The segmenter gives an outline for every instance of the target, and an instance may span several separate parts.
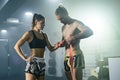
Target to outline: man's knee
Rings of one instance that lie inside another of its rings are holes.
[[[65,72],[67,80],[72,80],[71,72],[69,71],[67,71]]]
[[[76,80],[82,80],[83,76],[83,69],[81,68],[76,68]]]

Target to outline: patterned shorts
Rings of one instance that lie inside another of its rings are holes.
[[[31,61],[27,62],[26,69],[25,67],[25,72],[28,73],[35,75],[37,77],[45,75],[45,68],[46,66],[44,58],[34,57]]]
[[[81,69],[85,68],[85,64],[84,57],[81,51],[77,51],[76,55],[73,56],[73,67],[76,68],[83,68]],[[70,57],[68,56],[66,56],[64,61],[64,65],[65,71],[70,71]]]

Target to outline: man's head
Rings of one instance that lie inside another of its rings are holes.
[[[60,6],[56,9],[55,14],[57,19],[60,20],[66,17],[68,17],[68,11],[62,6]]]

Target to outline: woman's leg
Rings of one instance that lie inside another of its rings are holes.
[[[45,76],[41,76],[37,79],[40,80],[45,80]]]
[[[33,75],[29,73],[25,73],[26,80],[36,80],[36,77]]]

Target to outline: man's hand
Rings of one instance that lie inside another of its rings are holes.
[[[74,39],[74,36],[70,36],[66,38],[65,37],[65,41],[68,43],[66,44],[70,44]]]

